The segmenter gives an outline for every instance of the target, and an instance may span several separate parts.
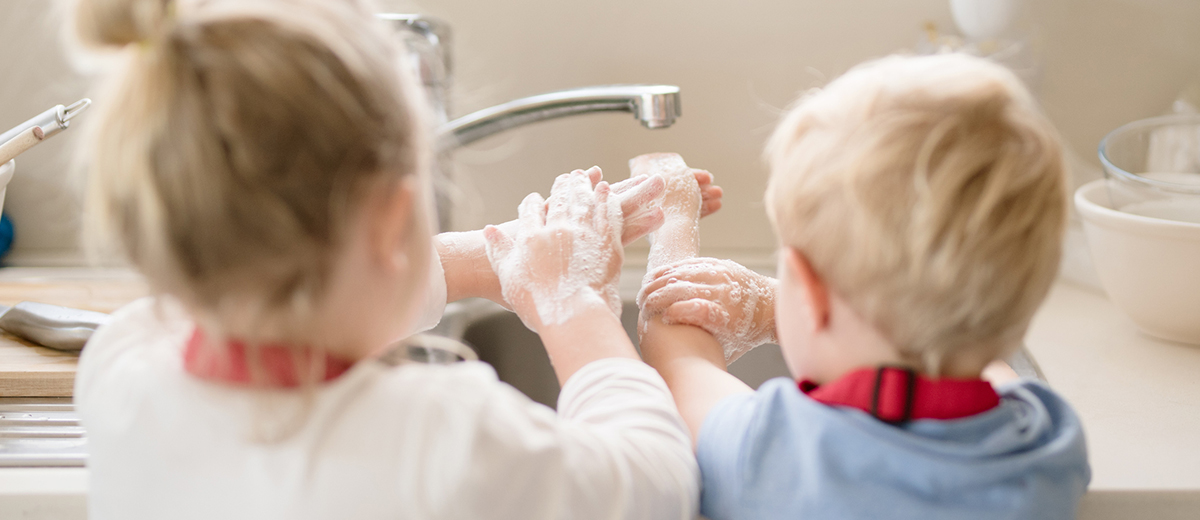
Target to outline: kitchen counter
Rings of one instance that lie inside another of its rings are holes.
[[[1062,281],[1055,286],[1035,318],[1025,343],[1052,387],[1074,406],[1083,421],[1093,473],[1091,487],[1081,506],[1080,520],[1096,520],[1142,518],[1167,519],[1200,518],[1200,347],[1174,343],[1143,335],[1100,291]]]
[[[1087,520],[1142,518],[1169,519],[1200,516],[1200,347],[1165,342],[1142,335],[1099,291],[1060,280],[1037,315],[1025,343],[1051,385],[1073,404],[1084,422],[1093,473],[1092,485],[1082,504],[1079,519]],[[22,518],[84,518],[87,491],[86,468],[9,468],[0,470],[0,513]],[[72,279],[85,279],[89,276],[79,270],[41,270],[18,273],[5,269],[0,270],[0,283],[17,274],[55,280],[56,272]],[[108,280],[121,279],[126,275],[108,270],[95,275]],[[0,294],[0,300],[20,300],[26,296]],[[622,279],[640,280],[640,273],[629,272]]]
[[[129,269],[45,268],[0,268],[0,304],[11,306],[21,301],[33,301],[108,313],[148,293],[149,289],[141,276]],[[0,397],[71,397],[78,355],[36,346],[0,330]]]
[[[86,468],[0,468],[0,519],[51,520],[71,520],[87,518],[86,506],[88,485]]]

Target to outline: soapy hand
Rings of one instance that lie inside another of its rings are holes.
[[[659,228],[665,220],[662,198],[666,189],[666,183],[662,176],[639,175],[616,183],[611,186],[613,194],[619,199],[624,217],[624,228],[621,242],[626,245]],[[709,171],[691,168],[690,172],[699,186],[701,197],[700,217],[705,217],[719,210],[722,206],[723,188],[713,185],[714,177]],[[596,185],[601,179],[601,172],[599,167],[593,167],[586,171],[592,183]]]
[[[711,258],[691,258],[663,266],[647,274],[645,283],[638,296],[638,302],[643,319],[660,316],[665,323],[696,326],[711,334],[723,347],[727,365],[759,345],[776,341],[775,332],[774,301],[778,280],[758,274],[735,262]]]
[[[484,231],[487,256],[500,282],[502,295],[530,330],[538,331],[545,325],[561,324],[592,304],[606,305],[615,315],[620,315],[621,305],[617,284],[623,260],[622,237],[624,219],[621,202],[607,183],[599,182],[593,187],[590,173],[578,170],[556,178],[549,198],[544,200],[537,193],[529,194],[521,204],[515,228],[488,226]]]
[[[665,220],[662,201],[667,184],[660,175],[638,175],[611,185],[611,194],[619,202],[623,218],[622,245],[627,245],[658,229]],[[719,210],[722,206],[723,188],[712,184],[715,177],[705,170],[693,169],[689,171],[696,180],[701,192],[701,217],[707,216]],[[595,187],[602,179],[602,171],[597,165],[587,170],[576,170],[571,173],[584,173]],[[500,224],[501,229],[511,234],[516,228],[517,220]]]

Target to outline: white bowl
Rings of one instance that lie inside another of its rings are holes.
[[[15,160],[11,160],[0,166],[0,212],[2,212],[5,198],[7,185],[12,178],[15,170]]]
[[[1091,255],[1101,281],[1110,298],[1144,333],[1164,339],[1200,345],[1200,224],[1196,223],[1156,218],[1119,211],[1113,207],[1108,188],[1110,180],[1097,180],[1080,187],[1074,197],[1076,207],[1083,219],[1084,229]]]

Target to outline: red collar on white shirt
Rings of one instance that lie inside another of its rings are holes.
[[[874,369],[862,369],[851,372],[825,385],[818,385],[808,380],[799,381],[800,390],[814,400],[828,405],[852,407],[865,411],[880,420],[893,424],[901,424],[913,419],[955,419],[975,415],[999,406],[1000,398],[989,382],[979,379],[930,379],[906,368],[889,366],[882,366]]]
[[[237,340],[230,340],[221,345],[209,341],[203,331],[197,327],[185,346],[183,357],[185,371],[198,378],[211,381],[270,388],[295,388],[301,386],[301,374],[305,374],[312,367],[311,363],[322,362],[323,366],[322,383],[334,380],[350,369],[354,362],[323,354],[310,355],[310,349],[279,344],[268,344],[258,345],[253,349],[247,349],[247,343]],[[251,351],[256,353],[258,359],[253,368],[248,359]]]

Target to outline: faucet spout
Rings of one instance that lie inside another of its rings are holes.
[[[449,151],[500,132],[530,123],[585,113],[611,111],[631,112],[647,128],[664,128],[672,125],[681,114],[680,87],[668,85],[613,85],[587,87],[542,94],[519,99],[472,113],[444,124],[438,130],[438,147],[443,151]]]

